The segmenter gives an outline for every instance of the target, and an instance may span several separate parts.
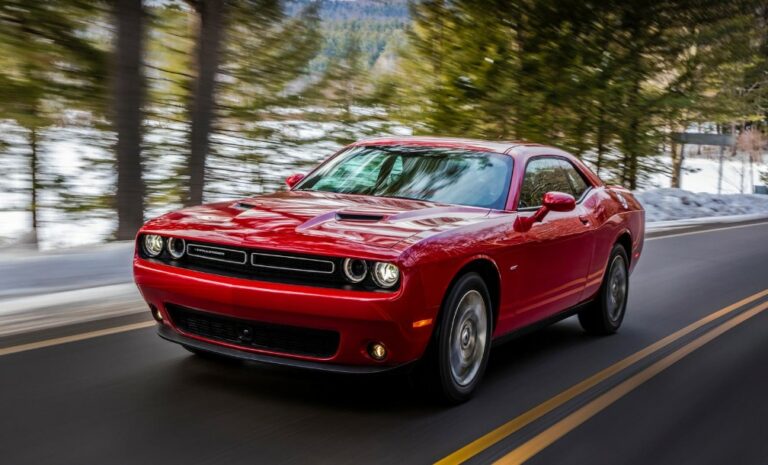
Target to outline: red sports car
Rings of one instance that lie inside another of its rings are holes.
[[[475,391],[487,364],[492,342],[577,313],[584,330],[601,335],[615,332],[621,325],[627,303],[628,279],[643,249],[644,210],[628,189],[607,186],[578,159],[559,149],[537,144],[456,139],[410,137],[364,140],[343,149],[305,176],[295,175],[288,179],[289,191],[183,209],[149,221],[138,234],[134,268],[135,280],[158,323],[159,335],[196,353],[338,372],[369,374],[412,364],[450,401],[464,401]]]

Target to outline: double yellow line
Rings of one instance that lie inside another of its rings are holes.
[[[569,388],[454,452],[435,463],[440,465],[459,464],[475,456],[519,430],[629,367],[710,323],[734,312],[743,307],[768,295],[768,288],[710,314],[612,365]],[[724,322],[614,387],[564,418],[507,454],[495,463],[499,464],[521,464],[637,387],[695,350],[722,334],[768,308],[768,302],[764,302],[737,316]]]

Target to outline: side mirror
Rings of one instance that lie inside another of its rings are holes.
[[[285,182],[289,188],[290,189],[291,189],[301,181],[305,176],[304,174],[294,174],[286,178]]]
[[[576,200],[572,195],[560,192],[548,192],[543,196],[542,207],[546,207],[549,211],[566,212],[574,210],[576,206]]]
[[[572,195],[560,192],[548,192],[543,196],[542,205],[534,214],[529,217],[522,217],[518,216],[514,224],[515,231],[527,232],[536,222],[541,222],[550,211],[562,212],[566,212],[574,210],[576,206],[576,200]]]

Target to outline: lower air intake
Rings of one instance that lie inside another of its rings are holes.
[[[184,332],[213,340],[225,342],[243,347],[259,349],[288,354],[301,355],[322,358],[332,357],[337,351],[340,337],[338,332],[327,330],[321,330],[259,322],[250,320],[225,317],[172,304],[166,304],[166,308],[173,323]]]

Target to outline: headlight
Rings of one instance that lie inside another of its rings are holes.
[[[364,280],[367,274],[368,267],[364,260],[346,258],[343,263],[343,270],[346,277],[350,282],[354,283],[358,283]]]
[[[376,262],[374,266],[373,277],[377,285],[383,288],[392,288],[398,281],[400,274],[398,267],[392,263],[380,262]]]
[[[149,234],[144,236],[143,243],[143,247],[144,251],[148,256],[153,257],[157,257],[162,253],[164,242],[162,237],[158,235]]]
[[[181,258],[184,254],[186,249],[186,245],[184,240],[179,238],[170,238],[168,241],[168,249],[169,253],[173,258],[177,259]]]

